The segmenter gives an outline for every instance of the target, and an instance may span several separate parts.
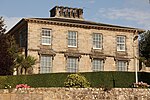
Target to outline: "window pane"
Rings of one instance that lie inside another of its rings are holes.
[[[104,70],[103,65],[103,60],[97,59],[93,59],[93,63],[92,61],[93,65],[93,71],[103,71]]]
[[[43,55],[41,56],[40,67],[40,73],[50,73],[52,70],[52,65],[51,67],[52,63],[51,65],[52,59],[52,57],[51,56],[47,56]]]
[[[102,48],[102,35],[98,33],[94,33],[93,36],[93,48]]]
[[[118,61],[117,64],[118,71],[127,71],[127,62],[125,61]]]
[[[68,46],[77,46],[77,32],[71,31],[69,31],[68,34]]]
[[[23,47],[23,43],[24,39],[23,40],[23,35],[24,34],[20,33],[20,47]]]
[[[77,58],[70,58],[70,56],[67,60],[67,71],[70,72],[77,72]]]
[[[125,36],[117,36],[117,51],[125,51]]]
[[[42,44],[51,44],[51,30],[47,29],[42,29],[42,39],[41,40]]]

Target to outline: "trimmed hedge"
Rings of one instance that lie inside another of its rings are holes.
[[[50,73],[48,74],[41,74],[25,75],[7,76],[0,76],[0,88],[4,88],[6,84],[7,85],[11,85],[14,89],[17,84],[27,84],[32,87],[36,88],[37,87],[64,87],[64,81],[66,80],[67,76],[68,75],[72,73]],[[127,88],[131,87],[132,83],[136,82],[135,81],[135,73],[133,72],[120,72],[110,71],[106,72],[102,71],[103,72],[91,72],[79,73],[84,76],[85,76],[86,79],[91,83],[91,87],[114,87],[123,88]],[[140,72],[138,75],[139,81],[142,81],[147,83],[150,84],[150,73]]]
[[[67,76],[69,74],[65,73],[66,74],[60,73],[53,73],[48,74],[41,74],[25,75],[19,75],[11,76],[7,76],[5,83],[5,85],[11,85],[14,89],[16,85],[19,84],[27,84],[32,87],[36,88],[37,87],[63,87],[64,85],[64,80]],[[1,77],[2,78],[5,76],[1,76],[0,79],[1,81]],[[0,88],[4,88],[1,84],[1,87]]]
[[[132,72],[118,72],[112,71],[114,72],[101,72],[87,73],[83,73],[87,79],[91,83],[92,87],[116,87],[125,88],[125,87],[127,88],[131,86],[133,82],[134,84],[135,80],[135,74]]]

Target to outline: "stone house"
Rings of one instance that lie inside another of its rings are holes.
[[[8,33],[9,34],[14,35],[17,43],[22,49],[22,51],[26,56],[31,55],[37,59],[36,64],[33,68],[32,72],[36,74],[39,73],[48,73],[69,72],[82,72],[105,71],[135,71],[139,64],[138,57],[139,56],[138,51],[138,34],[144,32],[144,30],[135,28],[121,26],[99,23],[95,22],[87,21],[83,18],[83,9],[78,8],[74,8],[59,6],[57,6],[50,10],[50,18],[24,18],[19,21]]]

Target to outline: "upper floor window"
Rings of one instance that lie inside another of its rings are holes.
[[[102,34],[98,33],[93,33],[93,49],[101,49],[102,47]]]
[[[20,33],[20,47],[23,47],[24,38],[23,37],[23,33]]]
[[[117,63],[117,70],[120,71],[127,71],[127,61],[118,60]]]
[[[42,55],[41,54],[40,67],[40,73],[48,73],[52,72],[52,56]]]
[[[117,51],[125,51],[125,36],[117,36]]]
[[[41,42],[41,44],[44,45],[51,45],[51,30],[49,29],[42,29],[41,39],[42,37]]]
[[[102,59],[93,59],[92,66],[92,70],[95,71],[103,71],[104,70],[103,61]]]
[[[26,33],[27,33],[25,28],[24,28],[20,31],[19,38],[20,40],[19,41],[20,47],[25,47],[26,45],[26,40],[27,42],[26,37],[27,39]]]
[[[77,32],[73,31],[68,31],[68,47],[77,47]]]
[[[74,57],[68,57],[67,62],[67,72],[77,72],[78,70],[78,58]]]

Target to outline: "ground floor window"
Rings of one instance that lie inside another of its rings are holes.
[[[92,69],[94,72],[97,71],[103,71],[104,70],[104,66],[103,61],[102,59],[93,59],[92,64]]]
[[[123,61],[119,60],[117,62],[117,70],[120,71],[127,71],[127,61]]]
[[[68,57],[67,60],[67,72],[78,72],[78,58],[72,57]]]
[[[47,55],[41,55],[40,66],[40,73],[48,73],[52,72],[52,57]]]

